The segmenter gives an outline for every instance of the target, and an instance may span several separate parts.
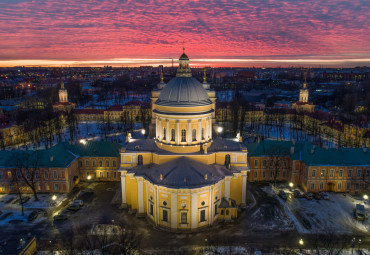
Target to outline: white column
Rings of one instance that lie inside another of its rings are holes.
[[[214,205],[213,202],[213,197],[212,190],[213,192],[213,187],[209,186],[209,207],[208,220],[209,218],[208,222],[210,226],[213,222],[213,220],[214,218],[212,213]]]
[[[160,218],[159,205],[159,187],[157,186],[155,187],[156,191],[155,189],[156,194],[155,203],[155,215],[156,215],[155,219],[156,225],[159,225],[160,220],[159,216]]]
[[[125,205],[126,205],[127,201],[126,192],[126,180],[125,182],[126,175],[126,171],[123,171],[121,174],[121,184],[122,200],[122,204]]]
[[[188,120],[188,145],[191,145],[192,137],[191,122],[191,120]]]
[[[212,120],[213,119],[209,118],[209,139],[212,139]]]
[[[173,229],[177,229],[177,194],[175,193],[171,193],[171,228]]]
[[[201,143],[201,138],[202,140],[201,133],[201,119],[199,119],[198,124],[198,142]]]
[[[159,128],[158,126],[159,130],[159,132],[158,136],[160,141],[162,140],[162,133],[161,124],[161,120],[162,119],[158,118],[159,122],[158,120],[159,124]]]
[[[143,214],[144,212],[144,196],[143,192],[144,194],[143,187],[143,182],[142,178],[140,181],[139,179],[137,180],[138,186],[138,212],[139,214]]]
[[[159,135],[158,130],[159,123],[158,118],[157,116],[156,119],[156,134],[155,138],[157,139]]]
[[[180,139],[180,135],[179,124],[179,120],[177,120],[176,123],[176,135],[177,139],[176,144],[179,145]]]
[[[225,188],[224,195],[227,200],[230,198],[230,181],[229,179],[225,179]],[[227,178],[229,177],[224,177]]]
[[[197,194],[195,193],[191,193],[191,229],[193,229],[197,228],[197,224],[198,220],[197,221],[198,216],[197,199]]]
[[[241,206],[245,206],[246,204],[246,190],[247,180],[247,176],[248,175],[244,174],[242,176],[242,197]]]
[[[210,140],[209,139],[209,118],[207,118],[206,121],[205,136],[206,141]]]
[[[166,142],[168,145],[170,138],[170,134],[169,125],[169,121],[170,120],[166,119]]]

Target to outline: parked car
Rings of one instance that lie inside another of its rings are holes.
[[[297,199],[298,198],[302,197],[302,195],[300,191],[298,190],[294,190],[294,195]]]
[[[279,195],[283,200],[287,200],[287,196],[285,192],[282,190],[279,191]]]
[[[29,214],[28,219],[28,221],[32,221],[36,219],[38,215],[38,211],[33,211]]]
[[[304,195],[307,200],[312,200],[313,198],[313,194],[311,193],[305,193],[305,195]]]
[[[66,209],[74,211],[78,211],[80,209],[80,205],[78,204],[73,204],[73,203]]]
[[[56,221],[60,221],[67,220],[68,219],[67,215],[62,213],[62,214],[57,215],[53,217],[53,220]]]
[[[84,205],[83,201],[81,200],[76,200],[71,203],[72,204],[78,204],[80,207]]]
[[[329,200],[329,196],[326,192],[322,192],[320,193],[322,198],[325,200]]]
[[[318,193],[314,193],[314,197],[316,200],[320,200],[321,199],[321,195]]]
[[[306,229],[311,229],[312,227],[310,223],[307,219],[304,218],[302,221],[303,225]]]
[[[360,204],[356,204],[356,206],[354,210],[356,219],[360,221],[364,221],[365,219],[365,209],[364,205]]]

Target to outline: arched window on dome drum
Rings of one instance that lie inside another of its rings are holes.
[[[187,130],[183,129],[181,131],[181,142],[186,142],[186,131]]]
[[[192,132],[192,141],[196,141],[196,129],[193,129]]]
[[[175,130],[173,129],[171,129],[171,141],[175,141]]]
[[[225,157],[225,164],[227,167],[230,163],[230,154],[227,154]]]
[[[161,139],[166,140],[166,128],[163,128],[163,138]]]
[[[138,155],[138,165],[143,165],[143,156],[142,155]]]
[[[205,131],[203,127],[201,130],[201,139],[204,140],[205,140],[205,134],[204,136]]]

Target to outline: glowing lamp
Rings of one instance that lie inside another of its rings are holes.
[[[52,200],[56,200],[57,198],[56,194],[55,196],[54,194],[52,197]]]
[[[145,129],[142,129],[141,132],[142,135],[145,135],[146,131],[145,133]]]
[[[218,127],[217,130],[218,133],[220,133],[224,130],[223,129],[222,127]]]

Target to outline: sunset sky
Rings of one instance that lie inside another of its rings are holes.
[[[370,0],[247,0],[243,1],[231,0],[181,0],[141,1],[115,0],[0,0],[0,66],[29,65],[104,65],[116,64],[120,66],[150,64],[171,64],[171,57],[176,59],[182,54],[182,42],[185,41],[186,52],[194,65],[233,66],[296,66],[303,65],[316,66],[320,65],[345,67],[360,65],[370,65]]]

